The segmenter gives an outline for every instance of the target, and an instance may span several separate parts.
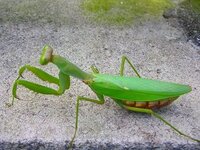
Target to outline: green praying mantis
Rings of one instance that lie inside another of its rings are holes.
[[[74,134],[70,143],[71,148],[77,132],[78,126],[79,107],[80,101],[85,101],[94,103],[102,105],[105,101],[104,96],[110,97],[112,99],[121,107],[131,111],[150,114],[163,122],[174,130],[181,135],[186,137],[196,142],[200,142],[200,140],[192,137],[182,132],[172,125],[158,114],[153,111],[156,108],[160,108],[170,104],[180,96],[189,92],[192,90],[190,86],[180,84],[148,79],[142,78],[141,77],[135,68],[128,59],[127,57],[123,56],[120,68],[120,75],[116,76],[116,75],[101,74],[95,66],[91,66],[92,73],[87,73],[83,71],[75,65],[66,59],[58,55],[53,55],[53,49],[49,46],[45,46],[42,51],[40,59],[40,65],[46,65],[51,62],[57,66],[59,70],[58,78],[51,75],[34,66],[26,65],[20,68],[18,78],[14,82],[12,90],[12,94],[13,98],[10,105],[13,105],[15,97],[17,99],[17,86],[21,85],[37,93],[55,95],[60,95],[64,93],[70,86],[70,76],[77,78],[81,80],[87,85],[91,88],[91,89],[96,95],[98,99],[94,99],[81,96],[77,96],[76,112],[76,116],[75,129]],[[58,85],[58,90],[28,81],[20,78],[25,70],[31,71],[35,75],[40,79],[44,81]],[[136,74],[136,77],[124,77],[124,67],[126,61]]]

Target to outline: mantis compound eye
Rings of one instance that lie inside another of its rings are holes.
[[[53,49],[49,46],[47,45],[43,48],[42,53],[40,59],[40,63],[41,65],[45,65],[49,63],[51,60],[52,55],[53,51]]]

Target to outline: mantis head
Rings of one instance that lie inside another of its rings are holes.
[[[42,53],[40,59],[40,63],[41,65],[45,65],[49,63],[51,61],[52,57],[53,50],[50,46],[46,45],[42,50]]]

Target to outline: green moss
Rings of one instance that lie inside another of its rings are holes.
[[[166,9],[173,7],[172,1],[168,0],[84,0],[82,4],[82,7],[88,15],[98,21],[106,23],[117,24],[125,24],[130,23],[134,20],[140,18],[141,19],[149,18],[149,16],[159,17],[163,12]]]
[[[196,12],[200,13],[200,0],[186,0],[182,2],[182,5],[190,9],[191,9]]]
[[[0,17],[2,21],[17,22],[29,22],[27,21],[36,22],[44,22],[46,23],[53,22],[57,23],[66,22],[65,12],[65,7],[67,7],[67,4],[62,0],[54,1],[56,0],[22,0],[18,1],[14,0],[9,0],[9,2],[2,0],[3,1],[0,0]]]

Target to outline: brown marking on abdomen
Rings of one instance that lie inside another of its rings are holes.
[[[123,100],[123,104],[126,106],[140,108],[153,109],[157,108],[161,108],[170,104],[176,99],[179,97],[171,97],[173,98],[162,99],[157,101],[143,102],[133,101]]]

